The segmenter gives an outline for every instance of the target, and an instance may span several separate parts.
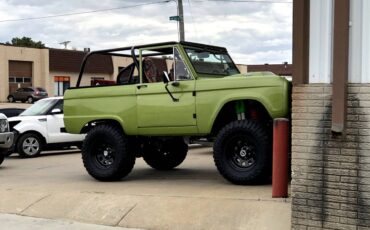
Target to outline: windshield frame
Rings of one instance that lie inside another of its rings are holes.
[[[54,107],[60,100],[61,99],[47,99],[45,100],[40,100],[28,108],[20,114],[18,115],[21,116],[38,116],[47,115]],[[44,106],[44,108],[37,109],[41,106]]]
[[[199,74],[202,74],[214,76],[216,75],[221,77],[225,77],[230,76],[237,74],[240,74],[240,70],[239,70],[231,57],[226,50],[221,50],[211,49],[208,47],[203,47],[205,48],[199,47],[185,46],[184,49],[186,55],[195,72]],[[215,57],[217,59],[221,61],[221,59],[219,59],[215,56],[218,55],[224,55],[230,60],[229,62],[221,63],[221,62],[217,64],[227,64],[236,71],[235,72],[230,74],[210,72],[203,72],[198,69],[189,55],[188,49],[189,50],[194,50],[204,52],[209,52],[212,56],[212,53]]]

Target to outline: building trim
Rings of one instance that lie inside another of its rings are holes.
[[[334,3],[334,27],[333,50],[333,86],[332,117],[332,124],[331,128],[333,132],[343,132],[345,128],[347,113],[347,89],[348,75],[349,57],[348,59],[349,51],[349,26],[350,4],[350,0],[336,0]]]
[[[308,83],[309,55],[309,47],[310,11],[310,0],[293,0],[293,72],[293,84],[295,85]]]

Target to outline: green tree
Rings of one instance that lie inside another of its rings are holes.
[[[31,39],[32,38],[27,37],[17,38],[19,37],[14,37],[13,39],[12,37],[11,43],[7,42],[6,43],[6,44],[11,45],[24,47],[39,48],[45,48],[45,44],[44,44],[40,41],[36,42]]]

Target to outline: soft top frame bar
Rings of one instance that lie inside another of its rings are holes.
[[[76,85],[77,89],[80,85],[81,81],[88,58],[92,56],[97,54],[114,56],[129,57],[133,58],[133,60],[138,70],[139,68],[139,64],[137,60],[138,55],[135,54],[135,50],[144,48],[149,47],[161,46],[181,44],[182,45],[197,48],[208,49],[213,51],[222,52],[227,52],[226,48],[222,47],[215,46],[197,43],[183,41],[177,42],[172,41],[172,42],[155,43],[143,45],[123,47],[110,49],[98,50],[87,53],[83,59],[80,69],[79,76]],[[114,53],[117,52],[124,51],[128,51],[129,49],[131,52],[131,54]],[[141,56],[144,56],[142,57],[149,56],[153,56],[153,54],[146,54]]]

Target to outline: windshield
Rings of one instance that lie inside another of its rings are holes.
[[[197,73],[224,76],[228,76],[240,73],[230,57],[226,52],[220,52],[209,50],[198,49],[192,48],[185,48],[186,52],[194,68]]]
[[[41,100],[39,101],[38,101],[30,107],[20,114],[20,116],[31,116],[44,115],[56,104],[57,100]]]

